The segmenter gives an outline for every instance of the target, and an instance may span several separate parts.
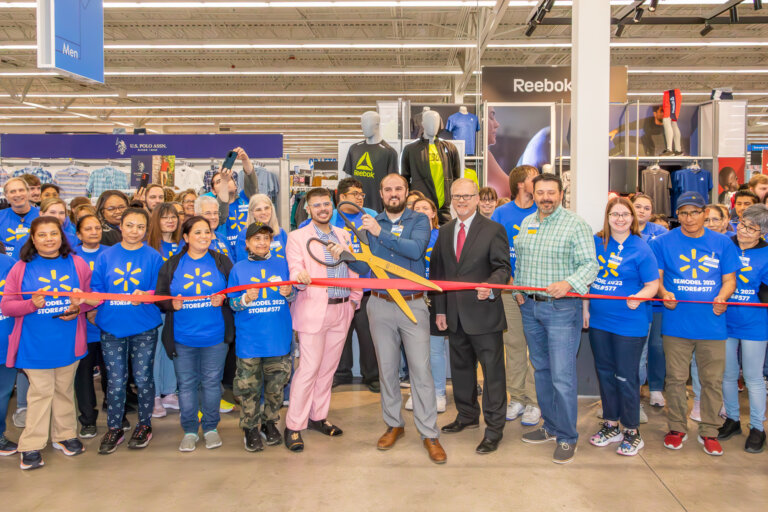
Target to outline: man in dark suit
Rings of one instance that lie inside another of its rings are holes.
[[[486,425],[485,436],[475,451],[480,454],[486,454],[496,450],[502,437],[506,419],[506,384],[503,345],[503,332],[507,325],[500,291],[478,286],[475,290],[446,292],[435,297],[437,328],[449,331],[450,359],[454,398],[458,412],[456,420],[441,429],[446,433],[456,433],[468,428],[478,428],[480,412],[478,401],[476,365],[480,363],[484,378],[483,414]],[[508,283],[511,270],[507,235],[503,226],[478,214],[479,195],[477,185],[469,179],[455,180],[451,188],[451,198],[458,217],[441,227],[431,256],[432,278],[438,280],[501,284]]]

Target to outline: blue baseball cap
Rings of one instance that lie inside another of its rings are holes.
[[[707,204],[705,199],[703,195],[699,193],[695,192],[685,192],[679,196],[676,204],[678,209],[684,206],[690,205],[695,206],[699,208],[705,208]]]

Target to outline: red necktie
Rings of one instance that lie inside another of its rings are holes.
[[[462,252],[466,237],[465,228],[464,223],[460,223],[460,229],[458,233],[456,247],[456,258],[458,262]]]

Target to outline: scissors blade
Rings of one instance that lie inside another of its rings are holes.
[[[381,258],[372,255],[363,245],[363,252],[353,254],[357,259],[366,262],[380,279],[387,279],[390,277],[386,274],[380,275],[375,270],[376,266],[384,270],[389,273],[394,274],[415,283],[439,292],[443,292],[441,288],[425,278],[413,272]]]
[[[390,296],[403,312],[414,324],[418,323],[412,311],[401,294],[398,290],[386,289]],[[388,276],[384,270],[380,268],[371,266],[371,268],[374,274],[380,279],[388,279]]]

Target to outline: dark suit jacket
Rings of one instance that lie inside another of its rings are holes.
[[[504,227],[500,224],[490,220],[477,213],[470,225],[460,259],[457,263],[453,241],[456,218],[441,227],[431,256],[430,271],[430,279],[439,280],[500,284],[505,284],[509,281],[511,270],[508,239]],[[493,290],[494,299],[479,301],[475,290],[445,292],[435,296],[436,314],[447,314],[448,331],[456,333],[459,319],[464,332],[470,335],[488,334],[503,331],[507,326],[500,290]]]

